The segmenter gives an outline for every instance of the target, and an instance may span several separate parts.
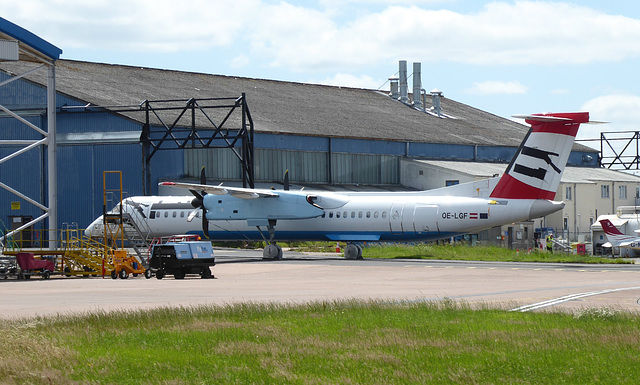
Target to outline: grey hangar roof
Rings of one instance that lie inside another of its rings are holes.
[[[56,85],[58,92],[97,106],[137,105],[146,100],[202,98],[237,96],[245,92],[256,132],[310,136],[334,137],[444,144],[518,147],[528,129],[526,126],[446,98],[441,101],[443,112],[455,119],[440,118],[414,109],[391,98],[384,92],[372,90],[217,75],[58,59],[56,63]],[[25,73],[33,64],[22,62],[1,62],[0,69],[11,74]],[[37,73],[26,78],[38,84],[46,84],[45,77]],[[142,113],[120,113],[130,119],[141,122]],[[595,152],[597,151],[575,143],[574,150]],[[431,108],[431,102],[428,95],[426,108]]]
[[[562,175],[562,183],[575,183],[592,184],[606,182],[617,182],[640,183],[640,177],[635,175],[605,168],[595,168],[575,167],[567,166]],[[467,175],[472,178],[477,179],[482,179],[489,178],[495,175],[502,175],[508,165],[497,163],[475,162],[445,161],[435,160],[412,160],[419,164],[423,164],[445,170]]]

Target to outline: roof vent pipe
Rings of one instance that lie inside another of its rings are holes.
[[[407,70],[407,60],[399,60],[399,79],[400,101],[406,104],[409,104],[408,93]]]
[[[423,110],[423,105],[420,97],[421,83],[421,62],[414,62],[413,65],[413,106],[418,109]]]
[[[442,117],[441,104],[441,97],[443,96],[441,91],[436,88],[430,92],[432,97],[432,103],[434,111],[437,115],[438,117]]]
[[[390,97],[396,100],[400,97],[399,91],[398,88],[398,84],[399,78],[397,77],[391,77],[388,79],[390,83]]]

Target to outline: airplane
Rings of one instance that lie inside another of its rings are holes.
[[[633,253],[640,254],[640,237],[627,235],[623,233],[608,219],[603,219],[599,221],[608,240],[609,241],[602,246],[607,247],[617,247],[631,249]],[[636,233],[640,230],[635,230]]]
[[[267,245],[262,253],[264,259],[281,259],[283,250],[276,242],[285,240],[336,241],[348,242],[343,255],[348,259],[362,259],[361,242],[405,242],[437,240],[475,232],[513,222],[542,217],[562,209],[565,203],[553,200],[580,124],[589,122],[589,112],[513,115],[532,125],[502,177],[495,177],[484,181],[484,189],[477,188],[479,182],[470,182],[432,190],[413,192],[336,192],[290,191],[285,180],[285,190],[255,189],[207,185],[203,169],[199,183],[162,182],[158,185],[188,189],[193,196],[146,196],[123,199],[112,212],[122,210],[130,215],[133,220],[144,226],[156,237],[178,234],[197,234],[217,240],[265,241]],[[84,232],[89,236],[103,236],[103,219],[99,216]],[[201,221],[193,221],[198,216]]]

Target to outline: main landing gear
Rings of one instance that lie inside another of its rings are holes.
[[[282,259],[283,255],[283,251],[281,246],[277,245],[274,240],[275,232],[275,228],[277,221],[274,219],[269,219],[268,222],[267,228],[269,235],[269,240],[267,240],[259,226],[256,226],[262,237],[267,245],[266,246],[263,251],[263,259],[274,260],[278,260]]]
[[[362,246],[358,245],[352,243],[348,243],[344,250],[344,255],[345,259],[355,260],[358,259],[363,259],[362,254]]]

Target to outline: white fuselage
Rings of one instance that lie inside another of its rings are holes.
[[[352,193],[348,194],[322,193],[312,195],[329,198],[332,208],[319,209],[316,217],[302,219],[278,219],[275,226],[274,240],[361,241],[410,241],[439,239],[472,232],[516,221],[539,217],[558,210],[564,204],[545,200],[513,199],[506,200],[476,197],[434,196],[413,192],[401,193]],[[123,212],[128,213],[140,228],[146,229],[155,237],[183,234],[203,234],[200,213],[190,223],[187,218],[194,209],[191,203],[194,198],[187,196],[151,196],[127,198],[123,202]],[[227,219],[223,220],[209,220],[209,236],[215,240],[262,240],[269,237],[265,224],[245,219]],[[103,220],[100,216],[86,230],[88,236],[103,236]],[[221,196],[219,201],[222,208],[233,207],[234,200],[242,204],[244,200],[228,196]]]

